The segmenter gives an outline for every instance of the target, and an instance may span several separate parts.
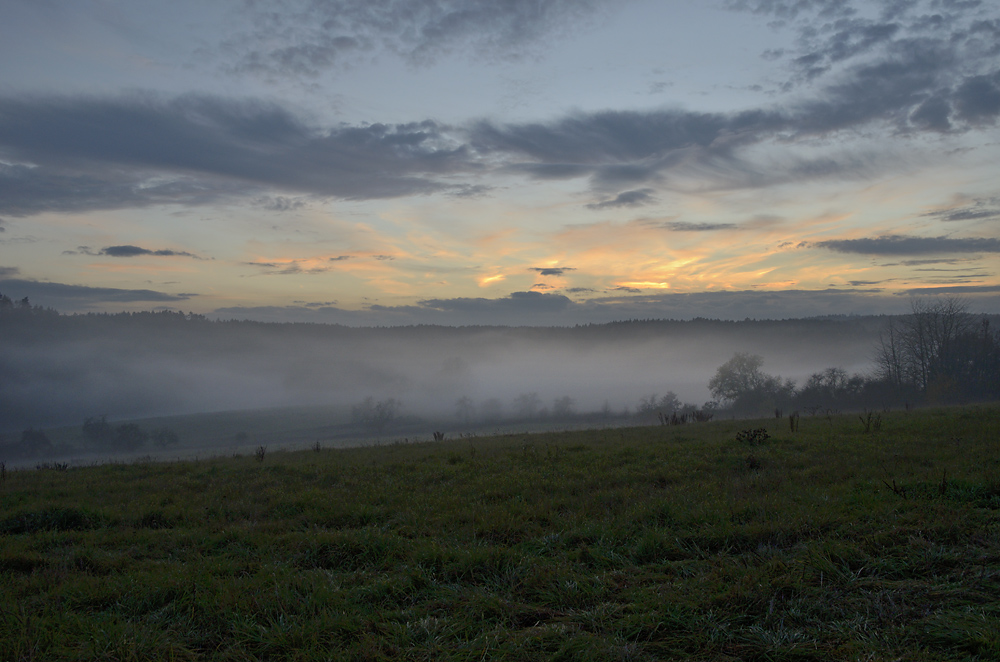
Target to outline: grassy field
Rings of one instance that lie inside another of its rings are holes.
[[[0,659],[219,660],[1000,660],[1000,407],[884,413],[865,428],[858,416],[802,418],[798,432],[779,419],[523,435],[353,449],[279,452],[188,462],[117,464],[81,468],[6,471],[0,493]]]

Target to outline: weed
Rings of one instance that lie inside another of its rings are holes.
[[[735,438],[737,442],[749,445],[761,445],[771,438],[766,428],[761,427],[756,429],[745,429],[739,432]]]
[[[865,409],[863,415],[859,415],[863,428],[863,430],[866,434],[880,431],[881,427],[882,419],[881,415],[869,410]]]
[[[36,465],[36,470],[41,471],[59,471],[63,472],[68,470],[70,464],[66,463],[51,462],[53,463],[41,463]]]
[[[743,464],[746,470],[754,472],[755,471],[760,471],[763,467],[763,461],[759,458],[752,454],[750,454],[744,459]]]

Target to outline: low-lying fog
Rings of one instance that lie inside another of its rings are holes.
[[[517,395],[537,392],[541,406],[551,408],[556,398],[572,398],[575,411],[634,408],[640,399],[673,390],[683,402],[700,405],[711,398],[706,384],[719,366],[740,350],[764,356],[763,371],[802,382],[811,374],[831,366],[854,372],[867,372],[881,321],[875,317],[773,322],[633,322],[570,328],[413,327],[360,329],[330,326],[184,320],[184,316],[148,314],[146,318],[122,316],[58,317],[36,327],[6,328],[0,354],[0,431],[78,424],[86,417],[104,415],[115,419],[292,405],[354,405],[367,397],[399,399],[407,414],[431,417],[456,417],[456,400],[466,396],[477,408],[485,402],[512,413]]]

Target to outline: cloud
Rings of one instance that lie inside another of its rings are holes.
[[[198,257],[188,252],[165,249],[152,250],[131,245],[120,245],[107,247],[100,249],[100,254],[115,257],[133,257],[142,255]]]
[[[460,198],[479,198],[486,197],[495,187],[487,185],[478,184],[476,185],[458,185],[451,188],[448,193],[451,197]]]
[[[967,78],[958,88],[955,93],[955,107],[957,116],[962,119],[973,124],[993,124],[1000,113],[1000,70],[989,75],[980,75]]]
[[[284,3],[285,11],[276,11],[269,5],[247,1],[243,12],[251,27],[227,39],[223,45],[225,52],[236,53],[236,59],[227,67],[229,71],[256,74],[267,78],[314,77],[327,70],[342,68],[381,51],[392,51],[414,65],[429,65],[456,51],[465,51],[483,59],[516,60],[539,53],[556,39],[592,21],[601,10],[614,4],[603,0],[516,0],[501,2],[490,0],[387,0],[377,3],[360,0],[337,0],[322,3],[305,0],[290,0]]]
[[[167,249],[148,249],[132,245],[120,245],[106,247],[96,251],[87,246],[80,246],[75,250],[62,251],[64,255],[73,255],[80,254],[94,256],[98,256],[102,255],[120,258],[127,258],[141,256],[163,256],[168,257],[172,256],[185,257],[190,257],[196,259],[205,259],[192,253]]]
[[[304,306],[308,308],[314,308],[335,306],[339,302],[335,301],[317,302],[309,302],[298,300],[293,302],[293,304]]]
[[[294,211],[300,209],[306,205],[305,200],[291,198],[284,196],[262,196],[255,199],[253,203],[257,206],[269,211],[282,212]]]
[[[652,195],[653,189],[647,188],[639,189],[622,192],[612,199],[596,203],[587,204],[586,207],[595,210],[601,210],[609,208],[630,207],[636,207],[646,205],[656,200]]]
[[[477,170],[470,161],[467,148],[449,137],[447,128],[431,121],[392,125],[378,124],[325,128],[311,127],[283,107],[267,102],[189,95],[168,99],[148,94],[133,94],[111,98],[65,97],[0,98],[0,147],[13,165],[0,164],[0,211],[13,215],[159,204],[202,204],[255,193],[267,188],[348,199],[386,198],[451,190],[453,186],[435,181],[434,176]],[[272,206],[294,209],[294,201],[271,197]]]
[[[928,259],[924,259],[904,260],[900,262],[883,264],[880,266],[887,267],[900,265],[907,266],[916,266],[930,264],[959,264],[973,260],[976,258],[932,258]]]
[[[511,172],[541,181],[588,178],[597,200],[587,207],[598,210],[651,204],[655,191],[751,188],[839,177],[870,177],[895,158],[866,137],[867,151],[836,151],[838,134],[902,137],[981,130],[1000,119],[999,9],[942,2],[932,13],[908,8],[905,2],[882,3],[882,16],[873,19],[849,2],[750,0],[730,2],[728,7],[783,22],[798,34],[794,53],[786,54],[797,82],[812,77],[802,94],[769,105],[735,112],[702,112],[673,108],[576,112],[542,121],[505,123],[485,119],[451,126],[434,121],[316,125],[275,102],[191,94],[174,97],[137,93],[106,97],[60,96],[0,97],[0,213],[19,217],[49,211],[83,211],[169,204],[204,205],[246,199],[270,211],[294,211],[312,198],[366,200],[438,193],[460,197],[482,196],[490,185],[461,179]],[[284,12],[247,5],[256,27],[237,46],[243,65],[270,74],[317,72],[337,65],[340,54],[392,46],[413,61],[432,61],[453,47],[515,54],[614,4],[594,1],[390,0],[383,2],[290,0]]]
[[[536,268],[529,268],[530,271],[535,271],[544,276],[562,276],[565,272],[577,270],[575,268],[569,267],[560,267],[540,268],[534,267]]]
[[[933,217],[946,222],[972,220],[979,220],[992,218],[1000,216],[1000,208],[991,205],[996,205],[1000,204],[1000,200],[994,198],[987,200],[976,200],[975,204],[959,208],[946,209],[925,213],[924,216],[929,217]]]
[[[6,267],[0,266],[0,278],[6,278],[10,276],[14,276],[20,274],[20,269],[17,267]]]
[[[925,287],[908,289],[900,293],[900,295],[911,296],[940,295],[947,295],[952,296],[957,295],[1000,294],[1000,286],[959,285],[955,286]]]
[[[3,278],[0,282],[0,291],[7,293],[15,293],[19,297],[27,296],[37,305],[54,308],[62,312],[71,312],[88,309],[92,307],[100,309],[109,305],[128,303],[156,303],[185,301],[199,295],[193,293],[171,294],[145,289],[127,289],[95,287],[21,279]],[[8,276],[0,271],[0,276]]]
[[[696,223],[676,221],[662,223],[660,226],[664,229],[677,232],[702,232],[726,230],[734,230],[739,228],[738,225],[730,223],[707,223],[709,222]]]
[[[66,168],[0,164],[0,210],[12,216],[20,217],[49,212],[82,212],[100,210],[143,208],[163,204],[205,205],[237,198],[255,190],[252,186],[207,175],[194,176],[152,168],[143,174],[98,162],[102,157],[95,155],[95,161]],[[5,145],[0,136],[0,149]],[[0,128],[4,120],[0,116]]]
[[[873,255],[911,255],[969,253],[1000,253],[1000,240],[992,238],[971,238],[921,237],[902,235],[883,235],[879,237],[815,242],[810,246],[832,250],[841,253],[851,253]]]
[[[511,161],[509,168],[539,180],[589,177],[596,191],[618,188],[623,183],[648,185],[589,206],[592,210],[650,201],[652,187],[682,190],[694,180],[697,187],[756,188],[773,184],[848,176],[869,176],[874,167],[882,167],[889,157],[876,151],[832,152],[806,159],[793,149],[847,131],[857,132],[880,124],[899,135],[965,129],[992,121],[992,97],[981,91],[976,113],[961,106],[961,92],[974,77],[963,76],[964,65],[947,40],[898,40],[886,45],[884,55],[859,62],[817,88],[811,97],[787,102],[779,106],[728,113],[707,113],[673,109],[579,113],[549,122],[506,124],[482,121],[470,126],[468,143],[477,155],[502,155]],[[764,144],[782,145],[785,149],[766,162],[750,159],[746,148]]]
[[[290,260],[283,262],[274,262],[258,261],[244,262],[243,264],[247,266],[257,267],[263,270],[261,275],[311,275],[325,273],[331,271],[333,267],[323,266],[309,266],[315,264],[315,260]]]

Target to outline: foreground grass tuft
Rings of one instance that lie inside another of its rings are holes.
[[[323,449],[191,462],[99,466],[58,471],[8,471],[0,499],[0,660],[60,659],[155,660],[365,660],[658,660],[1000,660],[1000,407],[883,413],[880,428],[863,429],[854,417],[804,417],[794,433],[782,419],[641,428],[527,435],[345,450]]]

